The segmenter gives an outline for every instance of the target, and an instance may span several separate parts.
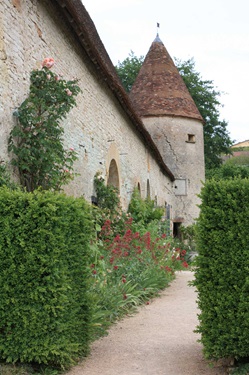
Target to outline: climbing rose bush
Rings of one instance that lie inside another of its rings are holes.
[[[30,77],[30,89],[28,97],[15,112],[16,119],[16,123],[10,134],[8,148],[13,157],[12,164],[17,168],[20,178],[21,185],[25,187],[27,191],[31,192],[40,187],[46,190],[51,189],[59,191],[63,185],[71,181],[74,177],[73,168],[73,164],[77,158],[77,153],[73,148],[65,149],[63,143],[64,128],[62,127],[61,122],[72,108],[76,105],[76,97],[80,91],[77,80],[72,80],[66,81],[58,74],[52,72],[51,69],[55,63],[54,58],[47,58],[43,61],[41,70],[32,70]]]

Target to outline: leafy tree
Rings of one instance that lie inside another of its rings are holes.
[[[227,130],[227,121],[219,119],[219,109],[221,106],[219,99],[221,92],[214,87],[213,81],[209,80],[203,80],[200,75],[195,69],[195,63],[193,58],[186,61],[182,61],[176,58],[176,65],[191,95],[205,122],[204,131],[204,147],[206,170],[218,167],[222,164],[221,154],[231,154],[230,147],[232,143]],[[143,56],[136,57],[132,51],[123,62],[119,62],[116,69],[126,91],[129,92],[138,74],[144,60]]]
[[[126,59],[122,62],[118,61],[118,65],[116,67],[117,72],[119,77],[120,78],[124,88],[129,93],[134,82],[142,65],[144,60],[144,56],[136,57],[133,51],[131,51]]]
[[[213,81],[209,80],[203,80],[200,75],[195,69],[195,63],[193,58],[184,62],[176,58],[176,65],[193,99],[205,122],[204,129],[204,149],[206,169],[208,170],[220,166],[222,163],[221,154],[231,154],[230,147],[232,144],[227,128],[228,123],[224,120],[220,120],[219,115],[219,109],[221,106],[219,99],[221,92],[214,87]]]

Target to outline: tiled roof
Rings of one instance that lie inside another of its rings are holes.
[[[65,21],[71,26],[77,37],[80,43],[95,67],[100,79],[106,82],[112,92],[121,105],[131,121],[135,129],[143,140],[150,151],[154,156],[164,174],[166,174],[173,182],[174,176],[163,160],[163,159],[154,142],[151,137],[150,133],[146,130],[140,117],[134,107],[123,87],[117,75],[116,71],[106,50],[100,38],[92,20],[81,1],[82,0],[51,0],[59,5],[65,17]]]
[[[196,119],[202,121],[203,120],[187,88],[172,59],[158,35],[151,46],[130,93],[130,97],[137,111],[140,116],[158,116],[165,115],[178,116]]]

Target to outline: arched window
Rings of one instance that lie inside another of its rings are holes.
[[[115,187],[119,190],[119,175],[116,161],[113,159],[112,159],[110,164],[109,169],[107,185],[111,185]]]
[[[141,195],[141,187],[139,182],[138,181],[137,187],[140,197]]]
[[[148,178],[147,181],[147,198],[150,199],[150,183]]]

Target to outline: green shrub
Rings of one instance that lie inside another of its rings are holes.
[[[19,186],[16,184],[12,181],[11,180],[10,174],[6,165],[6,163],[2,162],[0,162],[0,187],[6,186],[10,188],[11,189],[15,189]]]
[[[200,195],[202,200],[200,216],[197,225],[197,245],[199,254],[196,260],[195,284],[198,292],[198,303],[200,310],[198,331],[201,335],[201,341],[204,346],[204,352],[207,358],[212,358],[216,359],[229,357],[240,358],[249,356],[249,226],[249,179],[234,179],[219,181],[211,180],[206,183]]]
[[[164,209],[160,207],[155,207],[154,201],[148,198],[144,199],[141,198],[139,190],[135,188],[132,194],[131,200],[128,209],[128,211],[131,215],[133,219],[136,223],[141,222],[146,225],[147,225],[154,220],[159,220],[163,217]]]
[[[232,163],[233,159],[229,159],[226,163],[223,164],[218,168],[213,169],[208,171],[207,177],[205,178],[210,179],[214,178],[218,180],[224,179],[243,178],[248,178],[249,176],[249,167],[245,165],[241,164]],[[238,158],[233,158],[236,159]]]
[[[104,179],[101,175],[99,171],[95,176],[94,179],[94,186],[97,196],[97,202],[99,207],[104,210],[108,210],[115,213],[119,210],[119,202],[118,189],[115,187],[111,185],[106,185]]]
[[[91,222],[88,204],[82,199],[77,199],[50,192],[43,192],[26,193],[19,191],[10,191],[6,188],[0,188],[0,343],[0,359],[10,363],[21,362],[34,362],[66,367],[81,355],[88,351],[89,333],[89,303],[86,292],[88,253],[88,245],[91,235]]]
[[[80,91],[77,80],[67,81],[61,78],[58,74],[54,73],[50,70],[54,64],[53,58],[46,58],[43,62],[42,69],[32,71],[30,77],[30,90],[28,96],[14,113],[17,121],[10,134],[8,145],[8,149],[12,156],[12,165],[17,168],[21,184],[28,192],[33,191],[39,187],[45,190],[61,190],[62,186],[70,182],[74,177],[73,168],[73,164],[77,158],[77,153],[71,146],[68,150],[64,148],[64,128],[61,123],[62,119],[66,118],[67,114],[76,104],[75,98]]]

